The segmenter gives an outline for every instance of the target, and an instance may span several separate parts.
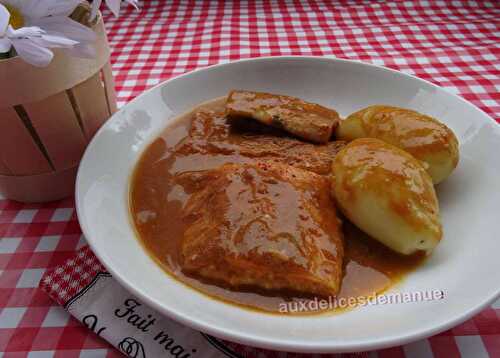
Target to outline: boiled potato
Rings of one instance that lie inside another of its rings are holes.
[[[406,152],[381,140],[370,138],[353,140],[337,154],[332,165],[332,190],[340,209],[349,220],[375,239],[397,252],[407,255],[422,251],[430,253],[439,242],[442,236],[438,203],[433,185],[430,177],[419,161]]]
[[[453,132],[445,125],[432,117],[421,114],[415,111],[401,108],[381,105],[374,105],[366,108],[352,114],[340,123],[336,134],[338,139],[351,140],[366,137],[377,138],[405,150],[421,161],[432,178],[434,185],[446,179],[457,165],[459,156],[457,139]]]

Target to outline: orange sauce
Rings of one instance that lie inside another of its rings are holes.
[[[181,269],[180,246],[185,226],[179,212],[188,196],[177,186],[169,184],[171,177],[177,173],[214,168],[226,163],[247,162],[251,159],[234,155],[223,155],[209,152],[180,155],[177,150],[179,143],[188,138],[195,109],[191,112],[181,116],[171,125],[145,150],[136,167],[130,186],[130,203],[131,217],[140,240],[154,260],[168,273],[185,284],[214,298],[233,304],[270,313],[279,313],[285,302],[310,301],[313,297],[300,297],[291,292],[269,292],[259,289],[251,289],[237,290],[199,278],[186,275]],[[341,289],[336,299],[371,295],[383,292],[398,282],[406,274],[414,269],[423,261],[423,257],[404,257],[393,252],[370,238],[343,218],[343,230],[345,242],[344,271]],[[220,100],[202,106],[220,108]]]

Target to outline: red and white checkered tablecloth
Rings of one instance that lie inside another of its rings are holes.
[[[142,13],[127,8],[117,20],[105,12],[106,26],[113,51],[112,60],[120,106],[150,87],[177,74],[212,64],[250,57],[281,55],[307,55],[330,56],[360,60],[386,66],[426,79],[462,96],[500,122],[500,1],[349,1],[295,0],[225,1],[144,1]],[[119,357],[118,353],[75,320],[37,288],[40,278],[46,269],[60,264],[85,243],[74,211],[74,200],[70,199],[42,205],[22,204],[0,199],[0,357]],[[429,339],[404,346],[370,353],[370,357],[481,357],[500,357],[500,300],[464,324]]]

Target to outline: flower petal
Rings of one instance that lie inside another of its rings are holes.
[[[121,0],[105,0],[106,4],[113,14],[117,17],[119,16],[120,8],[121,4]]]
[[[9,5],[18,9],[21,7],[21,4],[20,4],[22,0],[1,0],[2,3],[6,5]]]
[[[17,7],[26,19],[36,19],[44,17],[49,15],[49,7],[51,0],[23,0],[19,2],[19,6]]]
[[[49,6],[49,14],[52,16],[69,16],[82,1],[80,0],[52,0],[50,5]]]
[[[40,67],[44,67],[48,65],[51,61],[53,57],[53,52],[48,49],[41,46],[29,39],[13,39],[12,44],[16,50],[17,54],[25,61],[35,66]]]
[[[124,0],[128,3],[134,7],[135,7],[136,10],[139,10],[139,1],[137,0]]]
[[[91,42],[95,41],[96,37],[95,33],[92,29],[77,22],[67,17],[63,16],[52,16],[41,19],[38,19],[35,23],[31,24],[38,26],[42,29],[51,34],[60,35],[79,42]]]
[[[8,38],[4,37],[5,38],[0,38],[0,53],[6,53],[10,51],[11,47],[11,42]]]
[[[14,29],[13,27],[9,25],[6,32],[6,36],[11,39],[18,38],[38,37],[42,36],[43,33],[44,35],[44,31],[38,27],[34,26],[24,27],[18,29]]]
[[[8,10],[1,4],[0,5],[0,36],[3,36],[6,30],[10,20],[10,14]]]
[[[34,38],[32,38],[33,41],[41,46],[49,48],[55,47],[62,48],[67,48],[75,46],[80,42],[76,41],[75,41],[62,36],[53,35],[47,34],[45,34],[40,37]]]
[[[97,15],[99,9],[102,2],[102,0],[93,0],[92,5],[90,17],[90,20],[93,21]]]

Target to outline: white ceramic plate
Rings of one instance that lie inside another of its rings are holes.
[[[385,68],[344,60],[308,57],[275,57],[247,60],[214,66],[186,74],[165,82],[147,91],[125,106],[108,121],[91,142],[80,165],[76,193],[78,215],[83,231],[93,250],[115,278],[144,301],[165,314],[187,325],[219,337],[251,345],[280,350],[308,352],[342,352],[368,350],[400,344],[435,334],[467,319],[493,301],[500,294],[500,242],[498,236],[500,205],[500,161],[497,153],[500,143],[500,127],[482,111],[464,100],[426,81]],[[158,267],[139,244],[129,219],[128,192],[130,174],[141,153],[174,116],[205,100],[224,95],[233,87],[287,94],[335,108],[344,116],[370,104],[387,104],[410,108],[438,118],[451,127],[459,138],[461,159],[458,167],[449,179],[437,187],[444,228],[444,239],[430,259],[393,291],[410,292],[438,289],[445,292],[445,300],[368,306],[337,315],[324,315],[293,317],[266,314],[243,309],[211,299],[177,282]]]

